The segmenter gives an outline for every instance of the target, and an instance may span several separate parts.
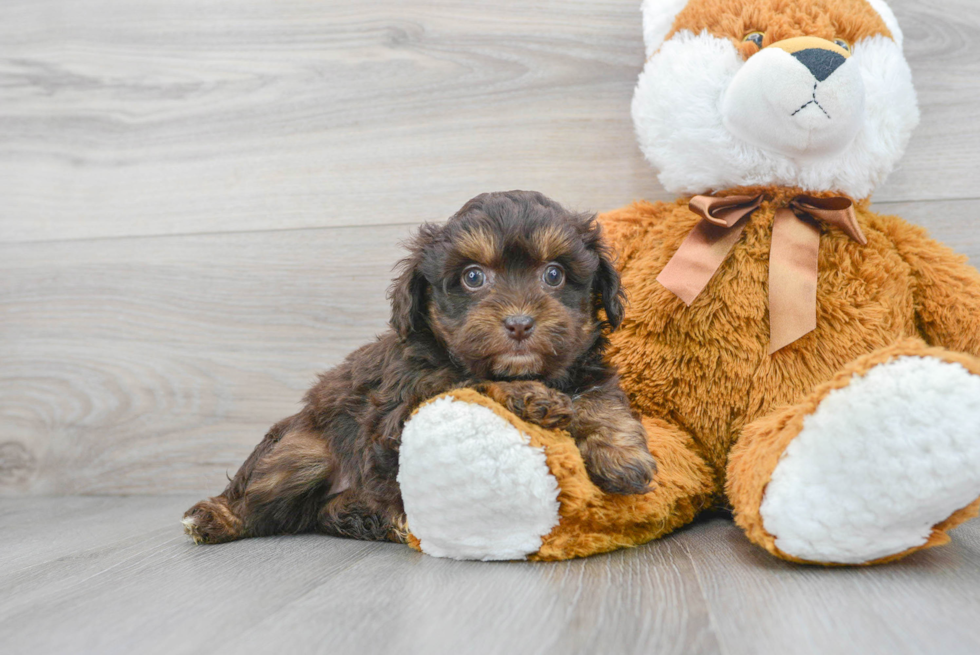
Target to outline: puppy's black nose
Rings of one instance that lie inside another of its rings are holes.
[[[818,81],[822,82],[825,80],[846,61],[846,58],[839,53],[820,48],[808,48],[792,53],[792,56],[805,65]]]
[[[529,337],[533,331],[534,321],[532,317],[525,315],[515,315],[507,317],[504,321],[504,325],[507,331],[509,337],[519,342]]]

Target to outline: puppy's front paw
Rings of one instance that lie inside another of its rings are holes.
[[[643,494],[649,492],[657,469],[656,461],[645,446],[622,445],[613,440],[594,440],[581,449],[587,471],[592,482],[606,493],[626,495],[633,494]]]
[[[198,503],[188,510],[181,521],[185,532],[196,544],[217,544],[237,539],[241,536],[242,524],[241,520],[233,514],[226,504],[217,499],[210,499]]]
[[[573,411],[571,399],[565,394],[535,382],[533,387],[525,391],[520,403],[521,407],[520,416],[527,421],[548,429],[564,429],[569,426],[573,417]]]
[[[476,389],[499,403],[524,420],[548,429],[566,429],[573,419],[573,411],[571,399],[565,394],[535,381],[519,381],[517,382],[498,382],[482,385]]]

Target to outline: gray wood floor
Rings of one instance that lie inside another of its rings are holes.
[[[977,654],[980,644],[980,522],[957,529],[952,545],[915,555],[900,564],[866,569],[803,568],[775,559],[748,543],[727,518],[710,518],[672,536],[633,550],[557,564],[455,562],[423,556],[399,545],[366,543],[311,535],[250,540],[214,547],[193,546],[182,534],[176,518],[195,498],[175,496],[0,499],[0,651],[7,653],[383,653],[601,653],[766,655],[846,654]]]

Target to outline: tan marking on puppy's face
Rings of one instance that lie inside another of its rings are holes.
[[[522,266],[511,262],[497,270],[487,270],[488,280],[484,288],[475,291],[453,290],[429,306],[429,315],[431,328],[454,356],[481,378],[526,378],[549,377],[559,373],[580,355],[596,325],[592,312],[589,288],[585,285],[578,289],[549,289],[541,280],[542,263],[528,261]],[[534,321],[530,337],[518,342],[510,337],[505,326],[508,317],[528,316]]]
[[[618,278],[598,237],[593,216],[570,214],[546,199],[518,191],[499,195],[454,217],[446,226],[438,243],[427,253],[423,265],[429,281],[428,325],[455,359],[477,377],[502,379],[525,378],[554,379],[561,376],[597,339],[601,325],[596,314],[610,292],[613,307],[619,307]]]
[[[495,235],[488,230],[481,228],[475,228],[458,236],[455,244],[455,248],[459,256],[487,266],[493,266],[498,263],[501,255]]]
[[[667,40],[683,29],[698,34],[705,30],[716,37],[732,39],[743,58],[747,59],[761,50],[755,42],[745,40],[747,35],[757,32],[762,32],[762,48],[793,37],[808,36],[817,37],[832,43],[839,39],[850,45],[877,34],[893,38],[883,19],[866,0],[807,0],[803,2],[791,2],[787,0],[693,0],[678,14]]]
[[[531,234],[529,247],[532,253],[538,260],[543,262],[554,261],[567,254],[572,248],[572,236],[567,230],[555,225],[547,225]]]

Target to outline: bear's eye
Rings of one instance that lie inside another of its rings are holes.
[[[486,276],[483,270],[478,266],[470,266],[463,271],[461,278],[464,287],[470,290],[475,290],[481,288],[486,283]]]
[[[850,44],[844,39],[837,38],[834,41],[835,44],[847,51],[850,52],[851,50]]]
[[[762,47],[764,37],[764,33],[760,31],[754,31],[745,35],[743,39],[744,42],[753,42],[760,50]]]

